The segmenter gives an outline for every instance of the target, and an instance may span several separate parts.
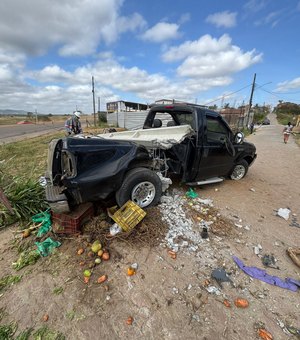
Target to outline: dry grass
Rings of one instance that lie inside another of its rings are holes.
[[[109,236],[109,228],[114,222],[108,218],[105,214],[101,214],[93,219],[93,221],[86,225],[83,230],[84,234],[89,235],[91,241],[98,239],[101,240],[105,240],[105,245],[116,241],[126,242],[129,246],[137,246],[139,247],[148,246],[152,247],[159,244],[164,237],[168,228],[167,224],[164,222],[162,220],[160,211],[158,207],[153,207],[146,210],[147,214],[143,220],[134,228],[130,231],[126,232],[122,232],[114,236]]]

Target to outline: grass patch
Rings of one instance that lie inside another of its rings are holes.
[[[10,174],[10,176],[22,176],[26,173],[28,177],[38,179],[39,177],[44,175],[46,169],[48,146],[49,143],[52,139],[57,138],[64,137],[64,132],[60,131],[50,135],[38,137],[17,142],[3,145],[0,147],[0,151],[1,171],[5,174]]]
[[[44,326],[37,330],[33,335],[33,339],[36,340],[65,340],[65,336],[60,332],[51,330],[46,326]]]
[[[58,295],[62,293],[64,289],[62,288],[64,287],[57,287],[53,289],[53,294]]]
[[[284,113],[279,112],[279,113],[276,114],[278,122],[283,125],[287,125],[289,121],[290,122],[293,124],[294,118],[293,120],[294,116],[292,114]]]
[[[12,340],[14,339],[14,335],[17,329],[17,325],[14,323],[10,323],[12,324],[4,325],[0,325],[0,339],[3,340]]]
[[[10,286],[16,283],[20,282],[22,277],[20,276],[15,276],[9,275],[7,276],[6,276],[1,279],[0,280],[0,293]]]

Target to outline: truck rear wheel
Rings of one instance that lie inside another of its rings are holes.
[[[117,203],[120,207],[124,204],[129,200],[131,200],[142,208],[144,208],[156,205],[159,201],[162,193],[162,184],[160,179],[156,173],[148,169],[144,168],[136,168],[131,170],[127,173],[121,186],[116,193],[116,199]]]
[[[241,179],[247,174],[248,168],[249,167],[247,161],[243,160],[240,160],[234,167],[230,175],[230,178],[233,180],[239,180]]]

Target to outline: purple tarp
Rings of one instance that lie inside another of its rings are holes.
[[[245,266],[243,262],[238,258],[236,256],[232,256],[236,264],[247,274],[252,277],[260,280],[269,284],[277,286],[283,288],[291,290],[295,292],[300,288],[300,281],[295,280],[291,278],[286,278],[285,281],[275,276],[274,276],[267,274],[265,270],[260,269],[256,267],[251,267]]]

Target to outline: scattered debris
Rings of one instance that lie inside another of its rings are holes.
[[[275,276],[274,276],[267,274],[265,270],[260,269],[256,267],[248,267],[244,265],[242,261],[235,256],[233,256],[233,258],[236,264],[248,275],[252,277],[260,280],[269,284],[283,288],[288,289],[295,292],[300,288],[300,281],[295,280],[291,278],[286,278],[285,281]]]
[[[300,258],[298,257],[300,254],[300,248],[291,248],[291,247],[287,249],[287,253],[295,264],[299,267],[300,267]]]
[[[297,336],[299,339],[300,335],[300,329],[298,329],[292,326],[288,326],[286,327],[288,331],[288,332],[292,334]]]
[[[293,213],[292,217],[292,221],[290,225],[290,226],[300,228],[300,223],[298,223],[295,213],[294,215]]]
[[[248,189],[253,192],[255,192],[255,189],[253,188]]]
[[[194,188],[188,188],[190,189],[186,192],[185,196],[186,194],[186,197],[193,199],[198,197],[198,194],[192,189]]]
[[[276,266],[276,260],[273,255],[271,255],[265,254],[262,258],[262,262],[264,266],[276,269],[280,269],[278,268],[280,267]]]
[[[229,283],[233,284],[232,280],[228,277],[228,275],[224,269],[222,268],[216,268],[218,269],[214,269],[211,274],[211,277],[215,279],[221,288],[222,288],[222,283],[225,282],[231,282]]]
[[[204,239],[207,239],[209,237],[208,232],[208,228],[205,226],[204,226],[201,233],[201,237]]]
[[[290,209],[286,208],[279,208],[277,212],[277,215],[285,219],[286,220],[288,220],[289,219]]]
[[[262,250],[262,246],[259,244],[256,246],[254,246],[254,253],[257,255],[259,255],[261,250]]]
[[[56,248],[61,246],[61,244],[59,241],[55,241],[48,237],[47,239],[42,242],[35,242],[35,246],[36,245],[38,249],[37,249],[40,254],[41,255],[45,257],[46,256],[50,255],[54,250]]]

